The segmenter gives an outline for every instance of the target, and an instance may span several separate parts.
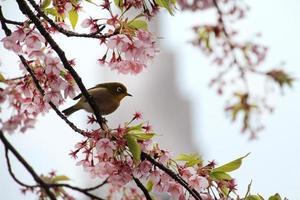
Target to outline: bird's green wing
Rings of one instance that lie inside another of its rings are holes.
[[[97,85],[93,87],[88,89],[89,90],[97,88],[106,88],[107,83],[103,83],[101,84],[97,84]],[[82,97],[82,93],[79,94],[73,98],[73,100],[77,100],[81,98]]]

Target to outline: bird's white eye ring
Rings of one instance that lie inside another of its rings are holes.
[[[121,87],[117,87],[117,92],[121,93],[122,92],[122,88]]]

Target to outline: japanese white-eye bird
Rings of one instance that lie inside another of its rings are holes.
[[[89,93],[93,98],[100,111],[101,116],[102,115],[107,115],[115,111],[119,106],[122,99],[127,96],[132,96],[131,94],[127,93],[127,89],[122,83],[116,82],[106,82],[108,83],[103,83],[96,85],[96,86],[89,89],[88,90]],[[93,111],[85,97],[81,94],[72,99],[75,100],[79,99],[79,101],[74,105],[62,111],[66,116],[68,116],[77,111],[81,109],[83,109],[87,111],[88,112],[93,113]]]

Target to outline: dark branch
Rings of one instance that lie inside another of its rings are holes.
[[[108,183],[108,179],[107,179],[100,184],[93,187],[87,188],[83,190],[87,191],[90,191],[95,190],[103,186]]]
[[[34,0],[28,0],[30,3],[38,13],[41,17],[42,17],[53,27],[58,31],[65,35],[69,37],[79,37],[94,38],[98,39],[110,37],[112,35],[102,35],[101,32],[105,27],[104,25],[99,28],[98,29],[96,32],[90,33],[89,34],[83,33],[79,33],[67,30],[58,25],[44,13],[36,3]]]
[[[5,19],[2,20],[7,24],[11,24],[16,25],[23,26],[23,22],[19,22],[11,20]]]
[[[65,53],[58,45],[50,35],[45,29],[39,20],[36,16],[32,11],[24,0],[17,0],[19,7],[23,14],[28,16],[30,18],[37,28],[47,41],[55,52],[56,52],[62,62],[64,66],[70,73],[76,82],[81,91],[83,95],[87,100],[89,104],[93,110],[96,117],[97,121],[102,129],[105,130],[105,124],[104,120],[101,115],[99,109],[92,96],[89,94],[80,77],[70,64],[65,55]]]
[[[147,200],[152,200],[152,199],[148,191],[145,187],[140,181],[140,180],[134,177],[133,178],[133,179],[138,187],[141,189],[145,196]]]
[[[8,153],[8,149],[5,145],[5,155],[8,169],[9,173],[14,180],[15,182],[24,187],[29,188],[33,188],[38,186],[36,185],[29,185],[22,182],[16,177],[12,170],[12,169],[9,156]]]
[[[105,200],[97,196],[92,194],[86,190],[81,188],[77,187],[67,184],[49,184],[47,185],[51,188],[52,186],[52,188],[63,187],[71,189],[79,192],[84,194],[94,200],[94,199],[97,200]]]
[[[0,4],[0,16],[1,26],[4,31],[6,35],[11,35],[11,32],[7,26],[5,22],[5,19],[2,12],[2,8]]]
[[[49,187],[37,174],[34,170],[27,162],[19,153],[10,143],[5,137],[1,129],[0,131],[0,139],[6,148],[14,154],[14,155],[19,161],[26,169],[28,171],[39,186],[44,189],[45,192],[51,200],[56,200],[56,199],[55,195],[51,192]]]
[[[174,172],[166,167],[162,164],[158,162],[149,155],[149,154],[142,152],[141,155],[141,159],[143,160],[145,159],[149,161],[155,166],[156,166],[163,171],[180,184],[196,199],[198,200],[202,200],[202,199],[199,193],[194,189],[190,187],[186,181],[182,179],[179,175]]]

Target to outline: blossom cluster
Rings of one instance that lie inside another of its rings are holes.
[[[154,165],[153,162],[146,159],[141,159],[141,152],[145,153],[151,156],[156,162],[160,163],[177,174],[187,183],[188,187],[192,188],[199,193],[202,199],[206,200],[210,200],[214,197],[210,190],[216,190],[221,199],[237,189],[234,179],[220,167],[216,169],[214,161],[204,165],[201,157],[196,154],[182,154],[173,159],[169,151],[161,149],[157,143],[153,142],[153,138],[156,134],[152,133],[150,124],[140,123],[136,125],[130,125],[139,119],[135,114],[132,120],[117,128],[104,131],[102,130],[94,130],[86,132],[86,139],[76,144],[74,150],[69,154],[76,159],[80,158],[76,165],[82,166],[94,178],[107,180],[111,187],[108,195],[111,200],[119,192],[123,192],[122,196],[126,197],[124,191],[136,193],[136,198],[141,199],[145,198],[137,194],[136,189],[128,189],[130,183],[136,178],[144,182],[149,192],[156,194],[165,193],[174,198],[182,200],[192,198],[189,192],[182,185],[163,170]]]
[[[110,5],[107,1],[103,1],[102,8],[109,11],[109,17],[101,20],[106,20],[106,25],[108,25],[107,33],[100,39],[100,43],[106,47],[106,53],[98,59],[100,65],[106,64],[111,69],[123,74],[138,74],[150,64],[159,50],[158,50],[155,38],[147,29],[147,21],[139,19],[141,17],[136,17],[131,20],[123,16],[125,11],[120,15],[112,13]],[[84,28],[90,28],[91,33],[95,32],[99,27],[99,19],[88,18],[82,21],[81,26]],[[123,7],[128,9],[132,6],[139,9],[141,6],[138,1],[124,1]]]
[[[111,57],[108,62],[108,52],[98,61],[101,63],[107,63],[112,70],[116,70],[120,73],[125,74],[137,74],[141,72],[145,68],[146,68],[149,63],[154,57],[158,50],[155,45],[155,42],[151,34],[147,31],[142,30],[138,30],[135,36],[130,36],[123,34],[114,35],[107,40],[106,43],[108,50],[112,51]]]
[[[18,27],[10,36],[5,37],[1,40],[5,48],[15,53],[19,56],[23,56],[25,61],[20,63],[20,68],[24,75],[14,79],[7,79],[4,83],[4,88],[1,88],[0,97],[2,103],[6,101],[13,110],[14,115],[13,115],[6,121],[2,123],[2,129],[9,132],[14,132],[18,127],[23,132],[27,130],[27,128],[32,128],[34,124],[36,116],[40,113],[46,113],[50,108],[48,102],[52,102],[56,106],[58,106],[64,102],[64,99],[68,97],[73,98],[77,89],[75,82],[70,74],[64,68],[59,58],[53,54],[52,50],[47,46],[44,38],[32,28],[26,25],[22,27]],[[33,72],[40,85],[42,86],[43,91],[39,91],[36,86],[32,76],[29,75],[27,67]],[[69,62],[74,63],[74,61]]]

